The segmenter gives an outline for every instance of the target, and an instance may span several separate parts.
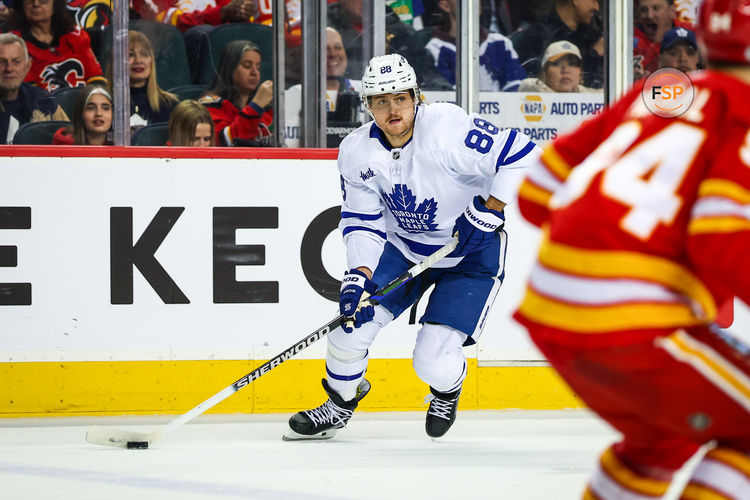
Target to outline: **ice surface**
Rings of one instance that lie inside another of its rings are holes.
[[[0,420],[0,496],[5,499],[144,499],[177,500],[238,498],[247,499],[469,499],[577,499],[601,450],[618,438],[616,433],[585,410],[562,411],[460,411],[456,423],[445,437],[435,441],[425,436],[423,412],[357,413],[346,428],[330,441],[285,442],[281,440],[289,415],[209,415],[174,430],[147,450],[129,450],[92,445],[83,440],[88,425],[107,425],[143,432],[155,430],[175,417],[108,417]]]

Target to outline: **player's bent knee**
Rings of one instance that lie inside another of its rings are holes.
[[[441,390],[461,383],[465,374],[465,357],[462,350],[462,345],[466,337],[462,332],[443,325],[426,324],[419,331],[413,357],[413,366],[416,373],[419,378],[437,390]]]
[[[375,307],[375,315],[373,320],[356,329],[351,333],[347,333],[340,327],[335,329],[328,334],[328,344],[342,351],[350,351],[354,352],[365,351],[369,348],[379,331],[393,319],[393,315],[386,309],[379,305]]]
[[[329,339],[327,350],[329,356],[344,363],[357,361],[362,359],[367,355],[368,349],[358,349],[356,348],[352,349],[342,348],[338,347],[333,339]]]

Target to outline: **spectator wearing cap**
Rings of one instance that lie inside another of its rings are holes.
[[[677,69],[684,72],[694,71],[698,69],[699,59],[698,49],[696,36],[693,31],[683,28],[674,28],[665,33],[661,43],[659,63],[660,68],[668,67]]]
[[[576,45],[568,41],[562,40],[550,44],[546,49],[543,56],[541,73],[538,78],[528,78],[523,80],[518,88],[518,92],[601,92],[601,89],[592,89],[582,85],[582,59],[580,50]]]
[[[31,67],[32,63],[23,39],[13,33],[2,33],[0,37],[0,144],[10,143],[21,124],[32,122],[54,120],[69,120],[64,111],[47,92],[24,81]]]

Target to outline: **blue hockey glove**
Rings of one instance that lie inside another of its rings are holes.
[[[456,248],[449,256],[464,256],[468,254],[485,248],[493,243],[497,238],[496,233],[502,229],[505,221],[504,213],[484,207],[484,200],[479,196],[475,196],[472,202],[457,219],[453,231],[454,236],[458,236],[458,243]]]
[[[357,328],[370,321],[374,318],[374,306],[368,303],[358,309],[364,292],[371,294],[376,291],[377,287],[375,283],[368,279],[364,272],[352,268],[343,278],[341,288],[339,305],[341,314],[352,319],[341,326],[347,334],[353,331],[352,325]]]

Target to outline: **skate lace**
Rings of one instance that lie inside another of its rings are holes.
[[[446,400],[435,397],[432,393],[425,397],[425,403],[431,403],[427,414],[442,418],[446,420],[450,420],[453,406],[456,400]]]
[[[327,400],[324,404],[317,408],[305,412],[311,419],[315,425],[326,423],[329,423],[338,427],[344,427],[353,414],[353,410],[349,410],[339,407],[330,400]]]

